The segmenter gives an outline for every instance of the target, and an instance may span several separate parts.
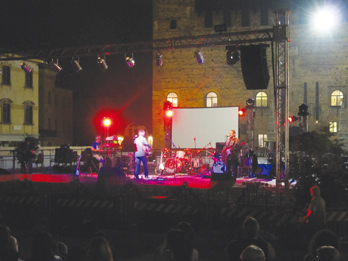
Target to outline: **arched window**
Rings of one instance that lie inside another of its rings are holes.
[[[170,22],[170,29],[176,29],[176,20],[174,19],[173,18]]]
[[[267,107],[267,94],[264,92],[260,92],[256,94],[256,99],[255,106],[258,107]]]
[[[178,107],[178,97],[176,93],[172,92],[168,94],[167,97],[167,101],[170,101],[171,102],[173,107]]]
[[[341,91],[337,90],[336,90],[331,93],[331,106],[340,106],[342,105],[343,97],[343,93]]]
[[[7,98],[5,98],[0,100],[0,103],[2,110],[1,120],[2,124],[10,124],[11,122],[11,103],[13,103],[13,101]]]
[[[217,107],[217,94],[214,92],[209,92],[206,96],[206,107]]]
[[[24,108],[25,112],[24,113],[25,117],[24,122],[25,125],[32,125],[33,123],[33,107],[35,104],[31,101],[26,101],[22,104],[24,104]]]

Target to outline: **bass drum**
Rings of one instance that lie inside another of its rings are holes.
[[[165,163],[165,172],[169,174],[171,174],[178,173],[182,171],[182,162],[178,159],[167,159]]]

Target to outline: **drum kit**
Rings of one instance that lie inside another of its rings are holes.
[[[206,149],[206,156],[204,160],[200,154],[203,149],[198,150],[196,149],[189,149],[189,148],[181,150],[171,150],[167,148],[161,149],[161,155],[160,162],[155,170],[158,175],[166,174],[169,175],[174,175],[178,173],[184,173],[189,175],[200,174],[211,174],[212,165],[213,164],[209,163],[213,161],[211,159],[214,154],[215,149],[212,148]]]

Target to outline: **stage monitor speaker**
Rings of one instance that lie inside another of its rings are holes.
[[[270,77],[267,66],[267,62],[266,49],[265,45],[250,45],[246,46],[241,46],[241,60],[242,72],[245,85],[247,90],[267,89]]]
[[[72,163],[72,149],[64,148],[56,148],[55,151],[55,162],[58,163]]]
[[[211,181],[218,181],[222,180],[226,181],[231,179],[231,174],[227,173],[216,173],[212,172],[211,177]]]
[[[265,176],[270,176],[270,173],[272,169],[273,164],[259,164],[257,169],[255,173],[256,175]]]

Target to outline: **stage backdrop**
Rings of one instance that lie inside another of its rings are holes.
[[[232,129],[236,131],[236,137],[238,137],[239,124],[238,113],[238,107],[215,107],[213,108],[173,108],[172,127],[172,141],[176,147],[174,147],[172,143],[172,148],[202,148],[207,146],[215,148],[217,142],[225,142],[230,130]],[[207,145],[211,143],[211,146]]]

